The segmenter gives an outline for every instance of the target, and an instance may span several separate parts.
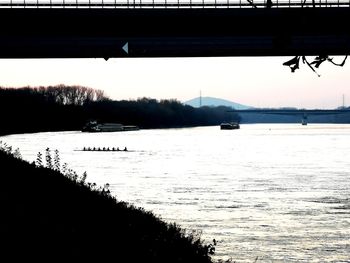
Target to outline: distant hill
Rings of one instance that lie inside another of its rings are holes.
[[[227,100],[222,99],[218,98],[210,97],[202,97],[202,101],[201,105],[204,106],[210,106],[214,107],[219,106],[225,106],[232,107],[235,109],[242,110],[252,108],[252,107],[244,105]],[[200,103],[200,97],[198,97],[184,102],[185,105],[189,105],[193,107],[199,107]]]

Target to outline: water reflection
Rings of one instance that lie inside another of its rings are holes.
[[[119,133],[94,133],[68,132],[46,133],[7,136],[1,139],[14,147],[19,147],[24,158],[33,161],[38,151],[44,152],[46,146],[60,151],[62,160],[79,173],[88,172],[87,180],[102,185],[109,183],[110,189],[118,198],[153,211],[167,221],[174,221],[187,228],[201,230],[205,239],[209,241],[214,238],[219,241],[217,249],[218,256],[231,256],[237,262],[253,262],[257,255],[262,262],[278,261],[295,262],[350,262],[350,182],[348,150],[350,146],[350,125],[308,125],[307,127],[296,124],[268,124],[263,125],[242,125],[240,130],[222,131],[217,127],[206,127],[179,129],[149,130]],[[75,151],[84,147],[117,147],[124,148],[126,145],[129,152],[89,152]]]

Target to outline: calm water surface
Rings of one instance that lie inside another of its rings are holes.
[[[81,175],[85,170],[88,174],[87,181],[102,185],[109,182],[113,194],[119,199],[152,211],[167,221],[177,223],[185,228],[202,231],[202,238],[208,243],[214,238],[219,241],[217,248],[218,259],[231,257],[237,262],[253,262],[257,256],[260,262],[350,262],[350,125],[323,124],[303,126],[299,124],[260,124],[256,125],[241,125],[241,130],[221,130],[217,127],[205,127],[178,129],[146,130],[128,132],[104,133],[58,132],[4,136],[0,139],[15,147],[19,147],[24,158],[30,161],[34,161],[38,152],[44,153],[46,147],[59,150],[62,163],[67,162],[69,166]],[[129,152],[92,152],[76,151],[86,147],[123,147],[127,146]]]

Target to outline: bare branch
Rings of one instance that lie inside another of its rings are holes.
[[[311,65],[315,64],[315,67],[318,68],[319,68],[320,65],[330,57],[324,55],[322,56],[317,56],[314,60],[314,61],[310,63]]]
[[[299,68],[299,64],[300,56],[295,56],[294,58],[290,60],[283,63],[283,65],[288,66],[290,67],[291,71],[291,72],[295,72],[295,70]]]
[[[322,76],[316,72],[316,71],[311,64],[311,63],[308,62],[305,56],[302,56],[302,60],[304,64],[306,63],[312,70],[312,71],[316,73],[318,77]]]
[[[337,63],[333,62],[333,58],[328,58],[327,60],[331,62],[333,64],[337,66],[339,66],[343,67],[345,63],[348,56],[349,55],[346,55],[343,61],[341,62],[343,63]]]
[[[299,63],[300,57],[302,58],[302,60],[303,64],[307,64],[312,71],[316,73],[318,77],[322,76],[316,72],[315,68],[319,68],[322,63],[326,61],[328,61],[332,63],[334,65],[343,67],[345,64],[345,63],[348,56],[347,54],[344,59],[341,63],[337,63],[333,61],[333,58],[331,58],[327,55],[320,55],[316,57],[315,58],[311,63],[307,60],[305,56],[300,56],[296,56],[293,58],[283,63],[283,65],[288,66],[289,66],[292,72],[295,72],[296,69],[299,69]]]

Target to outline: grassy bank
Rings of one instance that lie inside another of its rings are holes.
[[[22,160],[10,151],[0,151],[0,166],[1,188],[0,195],[1,213],[0,220],[1,262],[13,262],[25,259],[25,262],[43,260],[47,262],[57,261],[65,262],[72,261],[119,262],[212,262],[210,258],[210,246],[204,245],[200,239],[191,235],[185,235],[184,231],[175,225],[166,223],[149,212],[118,201],[107,192],[95,188],[85,182],[84,178],[70,177],[52,169],[37,166]],[[4,257],[10,260],[3,261]]]

